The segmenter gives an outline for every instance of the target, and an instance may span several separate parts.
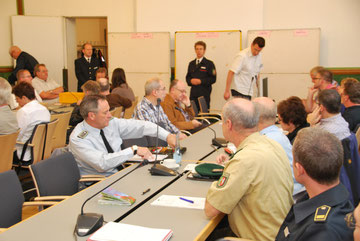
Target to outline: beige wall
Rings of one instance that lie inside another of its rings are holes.
[[[50,0],[24,0],[25,15],[54,16],[82,16],[86,17],[93,16],[108,16],[108,32],[155,31],[198,30],[240,29],[244,31],[243,42],[246,43],[246,30],[267,28],[272,29],[301,28],[320,27],[322,31],[320,64],[329,67],[346,67],[359,66],[360,49],[356,44],[360,38],[360,32],[357,27],[360,22],[360,0],[319,0],[315,1],[307,0],[298,1],[292,0],[276,0],[272,1],[256,0],[252,1],[240,0],[219,1],[215,0],[201,0],[197,1],[189,0],[176,1],[162,0],[104,0],[100,2],[96,0],[64,0],[60,1]],[[7,52],[11,42],[10,20],[9,16],[16,14],[16,5],[14,0],[0,0],[0,24],[5,34],[0,36],[1,53],[0,58],[0,65],[13,65]]]
[[[15,15],[17,14],[16,1],[12,0],[1,0],[0,5],[0,28],[2,32],[0,35],[0,66],[12,66],[13,64],[12,59],[8,53],[8,51],[10,47],[12,42],[11,37],[11,25],[10,16]]]

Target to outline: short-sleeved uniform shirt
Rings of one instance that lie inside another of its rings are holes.
[[[240,237],[255,240],[274,240],[276,235],[292,204],[293,181],[289,162],[285,152],[279,143],[258,133],[253,133],[244,140],[238,147],[238,151],[235,155],[225,166],[223,174],[219,181],[213,183],[208,192],[207,197],[207,201],[216,209],[228,215],[230,227],[235,234]]]

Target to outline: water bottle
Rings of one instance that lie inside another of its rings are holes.
[[[177,133],[176,138],[176,142],[175,149],[173,155],[173,159],[175,159],[176,163],[177,164],[181,165],[182,155],[180,151],[179,135],[179,133]]]

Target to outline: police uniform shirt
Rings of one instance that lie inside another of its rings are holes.
[[[353,240],[353,230],[348,228],[344,220],[346,214],[353,211],[353,207],[349,200],[348,201],[349,194],[346,189],[342,184],[340,184],[310,199],[306,196],[305,200],[298,202],[291,208],[278,233],[276,239],[278,241],[286,240],[309,241],[323,241],[340,241]]]
[[[252,96],[253,94],[254,85],[257,81],[253,78],[259,74],[263,66],[261,58],[261,52],[257,56],[253,56],[251,52],[251,48],[249,47],[239,52],[231,65],[230,70],[235,73],[234,78],[234,83],[237,91],[244,95],[248,95]]]
[[[204,57],[203,57],[200,62],[199,64],[196,64],[197,59],[195,59],[189,63],[188,69],[186,77],[186,81],[189,86],[191,86],[190,97],[191,98],[196,98],[200,96],[210,96],[212,88],[211,85],[215,83],[216,81],[216,72],[214,63],[210,60],[209,60]],[[201,80],[201,84],[199,85],[192,85],[191,83],[191,79],[193,78],[197,78]]]
[[[254,240],[274,240],[276,235],[292,204],[293,181],[289,162],[285,152],[280,144],[256,132],[247,137],[239,146],[238,151],[235,155],[225,166],[223,174],[219,181],[212,183],[207,195],[207,201],[216,209],[228,215],[229,224],[232,231],[239,237]]]
[[[150,122],[130,119],[122,119],[114,118],[109,121],[109,125],[103,129],[106,138],[114,151],[114,153],[108,153],[104,143],[100,135],[100,129],[95,128],[87,124],[85,120],[78,124],[73,131],[70,138],[69,148],[76,160],[82,175],[91,174],[110,175],[118,171],[116,167],[120,165],[133,156],[133,152],[131,148],[121,149],[122,140],[125,139],[139,138],[145,136],[151,136],[156,137],[157,125]],[[159,127],[159,138],[164,141],[170,133]]]

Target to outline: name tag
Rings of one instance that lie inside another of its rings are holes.
[[[206,69],[206,67],[205,66],[201,66],[201,69]]]

